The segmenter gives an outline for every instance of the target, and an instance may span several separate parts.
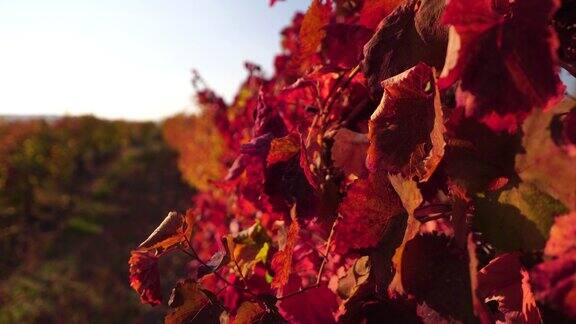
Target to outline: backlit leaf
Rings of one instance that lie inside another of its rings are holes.
[[[131,287],[139,293],[142,303],[153,305],[158,305],[162,303],[162,299],[160,281],[160,276],[158,268],[158,258],[150,253],[141,251],[132,251],[129,262],[130,282]]]
[[[454,0],[449,2],[444,13],[443,22],[451,25],[447,57],[439,84],[443,89],[461,79],[458,104],[464,106],[468,116],[475,116],[493,129],[499,131],[505,130],[513,132],[534,108],[548,109],[561,100],[564,88],[558,76],[558,69],[555,65],[557,42],[549,21],[557,8],[557,0],[520,0],[498,7],[492,0]]]

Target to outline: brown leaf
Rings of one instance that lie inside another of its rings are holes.
[[[383,82],[384,92],[381,102],[369,121],[369,136],[370,143],[366,162],[368,169],[372,172],[384,171],[390,173],[401,173],[404,178],[409,179],[416,177],[419,182],[426,181],[434,172],[444,153],[444,130],[441,106],[435,80],[432,69],[425,64],[421,63],[413,68]]]
[[[387,177],[375,174],[370,174],[368,178],[356,180],[349,188],[344,199],[339,208],[342,219],[335,228],[335,239],[337,250],[344,252],[352,248],[365,248],[375,246],[387,232],[393,219],[401,214],[405,213],[402,203]]]
[[[366,134],[358,133],[345,128],[341,128],[336,133],[334,137],[334,142],[331,153],[334,166],[343,170],[346,176],[352,175],[361,178],[367,176],[367,170],[365,165],[366,155],[369,144]]]
[[[269,309],[264,305],[260,302],[254,301],[246,301],[241,304],[237,311],[237,314],[234,320],[234,324],[267,324],[286,323],[281,316],[276,310]]]
[[[168,213],[168,214],[162,222],[150,235],[146,240],[139,245],[138,249],[148,251],[156,249],[165,250],[184,241],[185,224],[183,220],[183,216],[173,211]]]
[[[382,90],[380,82],[404,71],[422,62],[438,68],[443,67],[447,41],[447,33],[445,27],[439,23],[439,15],[444,5],[444,0],[426,0],[422,1],[408,0],[401,4],[388,16],[382,21],[373,37],[364,47],[364,60],[361,64],[373,97],[378,97]]]
[[[540,314],[533,294],[529,282],[529,275],[518,259],[518,255],[513,253],[502,255],[493,260],[486,266],[480,270],[477,276],[478,281],[477,294],[486,301],[494,301],[498,302],[498,308],[499,312],[496,316],[497,320],[501,321],[517,323],[541,323]]]
[[[219,317],[222,312],[222,308],[213,302],[198,283],[190,279],[185,279],[178,282],[172,291],[169,304],[172,309],[168,313],[165,318],[165,324],[171,324],[194,323],[219,323]]]

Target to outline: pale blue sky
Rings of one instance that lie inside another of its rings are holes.
[[[210,86],[230,101],[245,73],[243,62],[247,59],[262,65],[267,72],[271,72],[273,56],[279,51],[279,31],[288,24],[296,10],[305,10],[311,0],[288,0],[270,8],[267,0],[0,0],[0,114],[94,114],[100,117],[139,120],[159,119],[183,110],[192,111],[190,72],[192,68],[198,69]]]
[[[245,75],[243,62],[247,59],[262,65],[267,72],[271,72],[273,56],[279,51],[279,31],[288,24],[296,10],[305,10],[310,0],[288,0],[270,8],[267,0],[0,0],[0,114],[77,114],[92,113],[100,117],[145,120],[161,118],[183,110],[192,111],[190,76],[191,67],[198,69],[211,86],[230,100]]]

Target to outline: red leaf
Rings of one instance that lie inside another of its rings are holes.
[[[336,323],[333,314],[338,309],[337,297],[332,291],[325,286],[320,287],[307,290],[307,291],[282,300],[278,304],[281,313],[290,323],[313,324]],[[301,281],[297,274],[291,275],[287,285],[284,290],[286,294],[294,292],[301,288]]]
[[[493,129],[499,131],[505,130],[513,132],[534,107],[548,109],[561,100],[564,88],[557,74],[556,59],[557,41],[549,22],[558,5],[556,0],[520,0],[512,2],[508,5],[495,8],[492,0],[455,0],[449,2],[444,13],[443,22],[452,25],[445,66],[438,84],[442,88],[446,88],[458,80],[461,80],[458,104],[464,106],[468,116],[474,115]]]
[[[369,135],[370,144],[366,162],[368,169],[372,172],[385,171],[391,173],[401,173],[407,179],[411,179],[416,176],[419,181],[426,181],[435,170],[444,153],[444,128],[439,94],[435,88],[435,82],[432,69],[425,64],[421,63],[413,68],[401,74],[386,80],[382,83],[384,91],[381,103],[371,117],[369,124]]]
[[[323,4],[321,0],[313,0],[304,17],[300,30],[300,50],[299,54],[301,69],[302,71],[306,71],[312,64],[312,57],[317,51],[326,33],[324,28],[329,22],[331,10],[331,0],[328,0]]]
[[[466,251],[455,246],[454,241],[443,235],[435,234],[418,235],[406,243],[402,253],[400,266],[402,286],[407,293],[414,296],[419,302],[423,301],[430,307],[445,317],[450,317],[465,322],[471,322],[473,318],[472,313],[472,305],[470,299],[470,281],[468,265],[465,257]]]
[[[274,256],[272,260],[271,265],[275,272],[274,278],[271,284],[272,288],[282,288],[287,282],[292,270],[292,258],[295,247],[299,237],[299,227],[297,219],[294,216],[288,230],[285,247],[278,252]]]
[[[539,300],[549,304],[565,313],[572,318],[576,318],[576,212],[557,217],[550,231],[550,238],[545,247],[545,255],[554,258],[538,265],[532,270],[531,275],[532,283],[536,292],[536,296]]]
[[[491,261],[489,264],[479,271],[477,277],[478,281],[477,294],[486,301],[497,301],[499,313],[495,315],[499,321],[503,321],[517,323],[541,323],[540,312],[536,306],[536,302],[529,283],[529,274],[519,261],[517,254],[512,253],[502,255]]]
[[[158,257],[157,257],[150,253],[141,251],[132,251],[129,262],[130,282],[131,287],[139,293],[141,300],[141,302],[155,306],[162,303],[162,299],[160,281],[160,277],[158,267]]]
[[[300,136],[295,133],[291,133],[284,137],[273,139],[270,144],[270,149],[268,153],[267,160],[267,164],[273,164],[279,162],[286,161],[296,155],[300,150]]]
[[[439,18],[433,13],[443,10],[443,0],[418,1],[414,0],[408,0],[399,5],[379,26],[376,32],[364,48],[364,59],[362,63],[363,71],[373,97],[379,97],[381,91],[380,82],[404,71],[416,65],[420,62],[424,62],[430,66],[441,67],[445,58],[447,38],[445,28],[439,22]],[[418,9],[418,3],[426,5]]]
[[[378,175],[371,174],[368,178],[355,181],[348,190],[346,196],[340,206],[339,211],[343,218],[336,226],[334,235],[337,251],[345,252],[352,248],[365,248],[375,246],[386,233],[390,226],[393,219],[399,215],[405,212],[400,199],[391,185],[387,177]]]
[[[370,29],[357,25],[353,25],[342,23],[333,23],[327,25],[325,28],[326,35],[322,43],[322,52],[330,65],[342,68],[354,68],[360,61],[364,44],[369,40],[373,33]]]
[[[377,27],[381,20],[385,18],[389,14],[403,1],[400,0],[364,0],[362,8],[360,12],[359,24],[368,28],[373,29]]]

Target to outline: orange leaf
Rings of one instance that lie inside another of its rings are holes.
[[[276,138],[271,141],[270,149],[267,158],[267,164],[273,164],[279,162],[286,161],[296,155],[300,150],[300,139],[299,134],[291,133],[286,136],[280,138]]]
[[[320,0],[314,0],[308,9],[304,17],[300,30],[300,58],[301,68],[304,72],[311,64],[311,57],[317,52],[322,41],[326,34],[324,27],[328,24],[331,10],[331,1],[327,1],[324,5]]]
[[[183,220],[183,217],[176,212],[171,211],[162,222],[150,235],[145,241],[140,244],[138,248],[141,250],[149,251],[157,249],[165,250],[184,241],[184,230],[185,224]]]
[[[272,260],[272,267],[275,271],[275,275],[271,285],[274,288],[280,288],[284,286],[287,282],[292,269],[292,260],[293,252],[299,236],[299,225],[294,216],[290,225],[287,236],[285,245],[283,249],[275,254]]]

